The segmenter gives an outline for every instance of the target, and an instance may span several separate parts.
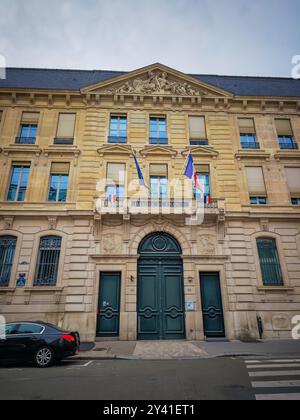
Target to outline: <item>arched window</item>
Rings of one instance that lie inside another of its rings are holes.
[[[263,283],[266,286],[283,286],[283,278],[279,258],[276,244],[276,240],[272,238],[258,238],[257,240],[258,252],[259,256],[262,275]]]
[[[41,238],[40,243],[34,285],[37,286],[56,286],[58,268],[61,248],[61,237],[53,236],[47,236]]]
[[[16,246],[17,238],[13,236],[1,236],[0,239],[0,287],[7,287],[9,284],[13,262],[15,251]]]

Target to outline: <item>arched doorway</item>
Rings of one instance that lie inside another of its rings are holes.
[[[185,333],[184,291],[182,253],[180,245],[175,238],[166,233],[157,232],[146,236],[141,243],[138,250],[139,257],[138,264],[137,303],[138,323],[138,328],[137,335],[139,340],[152,340],[185,339]]]

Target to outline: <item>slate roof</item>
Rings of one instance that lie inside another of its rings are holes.
[[[6,80],[0,80],[0,88],[42,89],[57,90],[78,90],[87,86],[119,76],[128,72],[93,70],[68,70],[46,69],[14,68],[6,68]],[[296,80],[291,78],[259,77],[228,76],[212,75],[196,75],[194,74],[190,76],[200,81],[208,83],[239,96],[296,97],[300,97],[300,80]]]

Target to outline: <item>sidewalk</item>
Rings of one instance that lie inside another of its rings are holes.
[[[274,340],[260,341],[253,343],[246,343],[239,341],[218,341],[214,342],[196,341],[186,341],[108,341],[98,342],[94,344],[83,344],[78,359],[84,360],[97,359],[162,360],[173,360],[216,358],[214,357],[255,356],[266,357],[275,356],[283,356],[300,357],[300,340]]]

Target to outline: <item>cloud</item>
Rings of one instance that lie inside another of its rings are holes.
[[[292,56],[300,53],[300,26],[297,21],[300,14],[300,4],[298,0],[272,0],[266,1],[254,0],[172,0],[83,0],[1,0],[0,31],[0,54],[5,55],[9,66],[32,67],[99,69],[130,70],[158,61],[185,72],[198,73],[257,75],[277,75],[290,76]]]

